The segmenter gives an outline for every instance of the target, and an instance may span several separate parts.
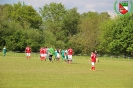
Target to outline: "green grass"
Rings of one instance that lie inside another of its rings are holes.
[[[51,63],[48,61],[42,61],[38,58],[39,54],[32,54],[32,56],[31,60],[26,60],[25,56],[24,54],[12,53],[7,53],[7,56],[5,57],[0,56],[0,88],[132,88],[133,86],[133,60],[131,59],[127,59],[119,58],[121,59],[115,58],[103,57],[99,58],[100,62],[101,63],[96,63],[96,71],[90,71],[91,65],[89,61],[89,56],[73,56],[74,60],[72,64],[67,64],[66,62],[60,61],[53,61],[55,62]]]

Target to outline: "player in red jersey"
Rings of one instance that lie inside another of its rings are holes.
[[[46,62],[47,52],[47,48],[43,48],[43,56],[44,56],[43,58]]]
[[[68,64],[71,64],[72,62],[73,49],[70,47],[68,50]]]
[[[43,48],[40,48],[40,60],[42,61],[44,58],[44,54],[43,56],[44,51],[42,50],[45,48],[41,47]]]
[[[91,55],[90,59],[92,66],[90,70],[95,70],[95,68],[96,56],[93,50],[91,53]]]
[[[31,52],[31,48],[28,46],[25,48],[26,58],[29,59],[31,58],[30,54]]]

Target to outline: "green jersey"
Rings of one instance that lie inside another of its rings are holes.
[[[57,56],[57,50],[55,50],[54,55]]]
[[[65,50],[62,50],[61,53],[62,56],[64,56]]]
[[[50,55],[53,55],[54,54],[54,50],[55,49],[51,48],[49,50]]]
[[[6,48],[4,46],[3,51],[4,55],[6,52]]]

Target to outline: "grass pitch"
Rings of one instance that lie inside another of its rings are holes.
[[[90,71],[91,65],[89,61],[89,56],[73,56],[74,60],[72,64],[67,64],[66,62],[59,60],[61,61],[55,61],[52,63],[47,60],[48,61],[40,61],[37,54],[32,54],[31,60],[26,60],[25,55],[23,54],[9,53],[8,52],[6,57],[4,57],[0,56],[0,88],[133,88],[133,61],[131,58],[130,60],[126,59],[118,59],[114,58],[104,57],[99,58],[100,62],[95,64],[96,68],[96,71]]]

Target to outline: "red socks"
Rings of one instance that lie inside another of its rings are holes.
[[[95,70],[95,66],[93,66],[92,65],[91,70]]]

